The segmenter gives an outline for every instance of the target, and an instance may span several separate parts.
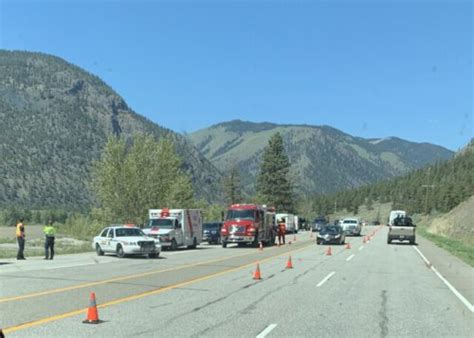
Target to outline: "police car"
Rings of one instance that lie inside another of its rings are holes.
[[[145,235],[141,229],[135,226],[123,225],[116,226],[114,225],[103,229],[98,236],[94,237],[92,245],[98,255],[101,256],[107,253],[116,254],[120,259],[126,255],[147,255],[151,258],[158,257],[161,251],[161,245],[154,239]]]

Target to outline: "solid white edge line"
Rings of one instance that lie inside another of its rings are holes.
[[[422,258],[424,261],[431,269],[444,283],[463,304],[472,312],[474,312],[474,307],[464,296],[445,279],[431,263],[416,246],[412,246],[418,253]]]
[[[424,261],[428,266],[431,266],[431,263],[423,254],[416,246],[413,246],[413,247],[418,253]]]
[[[360,251],[364,249],[364,246],[360,246],[358,250]]]
[[[270,324],[268,327],[263,330],[260,334],[255,337],[258,338],[263,338],[267,336],[265,335],[267,335],[278,325],[276,324]]]
[[[332,277],[336,272],[334,271],[332,272],[324,278],[321,282],[317,284],[317,287],[320,287]]]
[[[355,255],[353,254],[347,258],[346,261],[348,261],[348,262],[353,259]]]

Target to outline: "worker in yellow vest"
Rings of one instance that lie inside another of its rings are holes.
[[[53,221],[49,220],[47,225],[44,227],[43,231],[45,235],[45,260],[49,260],[47,259],[53,260],[54,254],[54,246],[56,230],[53,226]]]
[[[24,254],[25,242],[25,228],[23,222],[23,218],[20,218],[17,223],[16,228],[16,236],[18,244],[18,247],[17,260],[25,260]]]

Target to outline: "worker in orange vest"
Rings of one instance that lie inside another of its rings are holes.
[[[284,218],[281,218],[279,223],[278,224],[278,239],[279,245],[284,244],[285,244],[285,240],[286,226]]]
[[[16,236],[18,244],[18,247],[17,260],[25,260],[24,254],[25,240],[25,228],[23,222],[23,218],[20,218],[16,226]]]

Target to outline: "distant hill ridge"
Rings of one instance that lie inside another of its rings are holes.
[[[271,136],[278,131],[282,134],[287,152],[293,167],[293,178],[298,192],[313,193],[326,193],[351,188],[405,174],[410,171],[440,160],[450,159],[454,153],[445,148],[427,143],[415,143],[395,137],[380,139],[367,139],[352,136],[332,127],[290,124],[281,125],[267,122],[259,123],[237,120],[217,124],[187,135],[195,145],[217,168],[224,172],[234,165],[241,170],[243,183],[247,191],[252,192],[261,154]]]

